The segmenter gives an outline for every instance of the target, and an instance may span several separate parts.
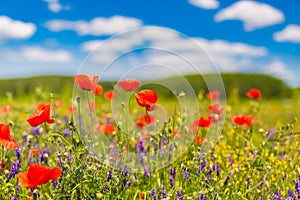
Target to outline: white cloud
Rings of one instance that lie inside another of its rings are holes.
[[[277,61],[274,61],[263,69],[263,72],[267,74],[269,74],[284,80],[290,80],[295,78],[294,73],[290,70],[288,68],[282,61],[279,60],[275,60]]]
[[[244,0],[242,1],[238,1],[232,5],[222,10],[215,15],[215,21],[220,22],[220,21],[229,20],[240,20],[244,23],[244,28],[246,31],[250,31],[256,29],[265,27],[280,23],[284,21],[284,14],[279,10],[267,4],[257,2],[248,0]]]
[[[9,39],[26,39],[30,37],[34,34],[36,30],[36,26],[32,23],[26,23],[21,21],[15,20],[12,19],[6,16],[0,16],[0,42]]]
[[[273,37],[275,41],[280,42],[287,42],[300,43],[300,27],[299,25],[291,24],[287,26],[281,31],[274,33]]]
[[[57,13],[63,10],[68,10],[70,9],[69,6],[64,6],[61,4],[60,4],[59,0],[43,0],[48,3],[48,9],[52,12]]]
[[[219,7],[219,2],[216,0],[189,0],[189,3],[195,6],[205,9],[215,9]]]
[[[201,44],[205,50],[214,55],[234,55],[241,56],[258,57],[265,56],[268,52],[268,50],[264,47],[254,46],[242,43],[232,43],[227,41],[221,40],[211,40],[201,39],[202,38],[195,40]]]
[[[209,40],[202,38],[188,38],[174,31],[167,29],[151,27],[153,28],[140,29],[118,37],[103,41],[97,40],[85,42],[81,44],[81,51],[88,52],[95,50],[86,61],[84,65],[89,66],[95,65],[99,70],[99,66],[105,66],[111,62],[115,62],[114,67],[119,63],[118,69],[112,70],[115,71],[109,75],[115,75],[118,73],[122,73],[127,70],[130,71],[136,66],[140,64],[154,63],[169,66],[177,70],[181,73],[197,73],[199,70],[201,73],[216,72],[215,63],[220,71],[227,72],[238,72],[247,69],[251,70],[252,65],[255,59],[263,57],[268,55],[268,50],[264,47],[251,45],[243,43],[234,43],[222,40]],[[160,73],[161,77],[169,74]],[[131,53],[123,55],[126,51]],[[196,65],[195,70],[191,64]],[[137,48],[142,50],[133,51]],[[157,37],[154,35],[161,35],[161,37]],[[159,32],[159,34],[154,33]]]
[[[71,53],[65,50],[51,50],[47,49],[37,46],[26,46],[16,51],[8,50],[7,50],[3,52],[2,50],[2,55],[6,55],[4,56],[11,61],[16,62],[25,62],[46,63],[67,63],[71,61],[72,57]]]
[[[57,20],[52,20],[45,23],[45,26],[50,30],[54,32],[57,32],[67,30],[71,30],[77,32],[77,34],[82,35],[92,35],[96,36],[105,35],[110,35],[126,31],[140,27],[142,23],[139,19],[120,16],[114,16],[110,18],[103,18],[99,17],[95,18],[90,21],[85,21],[81,20],[77,21]]]

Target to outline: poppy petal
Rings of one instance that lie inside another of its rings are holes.
[[[31,189],[36,187],[37,186],[30,182],[30,180],[28,178],[27,174],[28,176],[28,173],[26,172],[22,172],[18,174],[17,177],[19,181],[20,184],[28,188],[32,188]]]
[[[58,179],[62,174],[62,170],[60,168],[56,167],[51,170],[50,180],[54,181]]]
[[[1,144],[8,149],[13,150],[19,147],[17,143],[16,143],[14,139],[11,140],[13,141],[11,141],[0,139],[0,144]]]
[[[51,169],[49,169],[42,165],[38,164],[32,164],[34,165],[30,165],[28,169],[28,175],[27,175],[30,182],[34,183],[32,184],[41,185],[47,183],[50,179],[51,173]]]
[[[140,81],[139,81],[135,79],[130,78],[119,82],[118,81],[118,85],[125,91],[135,91],[140,85]]]

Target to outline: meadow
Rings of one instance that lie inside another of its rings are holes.
[[[179,109],[177,99],[184,98],[184,93],[172,96],[164,95],[164,91],[156,91],[156,88],[140,88],[138,80],[126,80],[117,86],[130,95],[129,110],[134,126],[129,136],[127,126],[117,121],[110,107],[116,96],[107,85],[101,86],[90,77],[79,77],[69,80],[58,92],[39,87],[29,89],[31,93],[22,92],[12,89],[1,93],[0,110],[0,199],[138,199],[200,199],[277,199],[300,199],[300,154],[299,97],[281,84],[282,90],[273,92],[266,85],[260,86],[248,82],[238,89],[234,88],[235,84],[231,83],[232,87],[225,90],[230,94],[225,102],[217,91],[208,91],[204,88],[196,90],[199,116],[194,116]],[[87,96],[87,100],[78,96],[72,97],[72,86]],[[104,155],[91,151],[90,144],[94,148],[100,148],[105,145]],[[167,118],[160,119],[161,110],[157,105],[164,105]],[[132,158],[125,156],[131,152],[138,158],[131,163]],[[88,128],[84,124],[87,120],[93,126]],[[95,114],[96,120],[90,119],[91,113]],[[93,144],[88,143],[90,134],[93,140]],[[110,141],[109,145],[100,142],[105,140]],[[185,121],[189,116],[193,119]],[[176,153],[181,154],[176,158]]]

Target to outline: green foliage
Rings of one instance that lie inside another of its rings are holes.
[[[222,77],[226,92],[226,96],[230,98],[232,95],[236,95],[240,97],[245,97],[245,95],[250,88],[256,88],[262,91],[263,95],[263,98],[290,98],[293,93],[291,88],[283,81],[267,75],[259,74],[222,74]],[[62,94],[65,96],[71,96],[74,82],[72,77],[62,76],[43,76],[39,77],[25,78],[6,80],[0,80],[0,94],[3,95],[9,92],[15,96],[23,96],[32,94],[36,92],[36,88],[40,88],[45,91]],[[185,77],[197,94],[200,92],[207,92],[207,88],[204,79],[213,79],[217,76],[213,74],[209,74],[202,77],[199,75],[188,75]],[[169,78],[160,81],[170,83],[179,91],[185,89],[176,77],[174,78]],[[168,91],[168,89],[158,85],[150,87],[151,88],[167,97],[173,96],[172,91]],[[113,89],[114,84],[111,82],[101,83],[106,90]],[[219,88],[218,84],[215,88]]]
[[[12,135],[21,148],[21,157],[22,163],[19,172],[25,172],[30,164],[39,163],[49,167],[59,166],[63,172],[55,187],[51,182],[40,186],[32,191],[20,184],[17,177],[13,176],[11,180],[7,181],[13,164],[18,159],[13,151],[4,148],[0,149],[1,161],[7,164],[6,168],[0,169],[0,199],[11,199],[16,196],[20,199],[32,198],[47,199],[153,199],[151,190],[155,191],[157,199],[162,199],[162,187],[166,190],[167,199],[178,199],[178,190],[183,195],[183,199],[198,199],[201,193],[208,199],[259,199],[263,197],[267,199],[272,199],[277,191],[281,192],[282,198],[288,198],[287,190],[291,190],[296,197],[295,183],[299,176],[299,151],[300,147],[299,138],[299,126],[297,121],[299,102],[282,103],[284,101],[263,99],[259,101],[238,98],[231,104],[226,105],[226,112],[225,121],[219,140],[212,150],[204,157],[201,152],[203,146],[193,141],[185,152],[179,159],[162,169],[151,172],[149,177],[142,172],[138,173],[132,172],[128,169],[127,173],[123,173],[117,169],[110,169],[101,160],[86,149],[79,133],[80,128],[73,123],[72,114],[67,112],[66,106],[70,103],[70,96],[65,96],[66,92],[57,85],[53,99],[62,99],[65,106],[55,108],[55,114],[52,106],[51,114],[55,121],[55,125],[43,124],[38,130],[38,134],[26,121],[27,117],[32,114],[36,103],[41,100],[49,103],[53,100],[48,93],[41,89],[33,89],[33,100],[19,94],[19,98],[3,97],[0,102],[0,107],[7,105],[13,105],[13,110],[6,114],[0,115],[1,123],[9,124]],[[162,138],[173,143],[175,149],[179,141],[189,134],[189,124],[180,124],[182,118],[180,113],[174,113],[175,101],[165,98],[160,102],[165,108],[167,104],[174,109],[166,109],[172,114],[164,124],[164,128],[158,130],[156,134],[151,134],[151,140],[145,140],[145,149],[152,153],[154,148],[150,141],[160,142],[155,145],[168,151],[167,147]],[[110,102],[105,100],[102,96],[98,96],[96,111],[102,123],[106,122],[108,116],[112,116],[110,108]],[[254,121],[251,127],[238,126],[232,122],[232,116],[246,114],[253,115]],[[112,145],[122,146],[119,139],[125,138],[126,134],[119,127],[115,132],[107,136],[113,141]],[[201,99],[200,110],[202,115],[206,117],[212,114],[206,109],[211,102],[205,99]],[[129,138],[128,151],[134,152],[138,139]],[[142,114],[141,109],[132,108],[133,119]],[[200,136],[204,136],[209,129],[202,127],[196,132]],[[171,184],[171,178],[170,169],[176,169],[176,175],[174,175],[174,184]],[[109,162],[114,163],[119,159],[108,153]],[[144,88],[155,87],[159,88],[164,92],[168,92],[165,88],[154,85],[145,85]],[[40,151],[40,155],[32,155],[29,151],[36,148]],[[112,83],[105,83],[105,89],[112,89]],[[174,132],[181,126],[183,131],[174,136]],[[63,84],[73,86],[71,78]],[[47,87],[51,88],[52,82],[46,82]],[[111,119],[111,123],[118,127],[118,124]],[[197,77],[192,77],[193,81],[198,83]],[[204,144],[210,142],[206,137]],[[64,134],[66,130],[70,131],[68,135]],[[39,88],[45,88],[42,84]],[[49,152],[45,151],[49,148]]]

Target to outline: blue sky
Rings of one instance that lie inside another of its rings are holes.
[[[209,55],[216,65],[218,70],[225,72],[266,73],[283,79],[292,86],[300,86],[298,75],[300,71],[300,2],[296,0],[282,1],[267,0],[263,1],[201,0],[159,0],[146,1],[134,0],[129,1],[113,0],[108,1],[90,0],[86,1],[80,0],[73,1],[69,0],[0,0],[1,4],[0,11],[0,79],[47,74],[75,75],[86,57],[97,45],[115,34],[150,26],[154,26],[159,28],[142,32],[143,37],[134,37],[134,31],[124,37],[112,39],[104,44],[94,56],[103,58],[97,66],[121,53],[129,50],[138,46],[143,46],[148,43],[159,45],[171,51],[176,51],[196,64],[205,62],[198,56],[200,51],[192,47],[189,52],[185,49],[191,44],[185,40],[189,37],[201,45]],[[161,53],[158,56],[155,52],[144,56],[138,55],[139,61],[129,62],[125,64],[123,59],[121,63],[128,66],[137,63],[159,62],[165,65],[174,66],[179,63],[177,59]],[[185,66],[181,64],[182,72],[190,73]],[[184,37],[175,31],[185,34]],[[120,69],[116,66],[112,71]]]

